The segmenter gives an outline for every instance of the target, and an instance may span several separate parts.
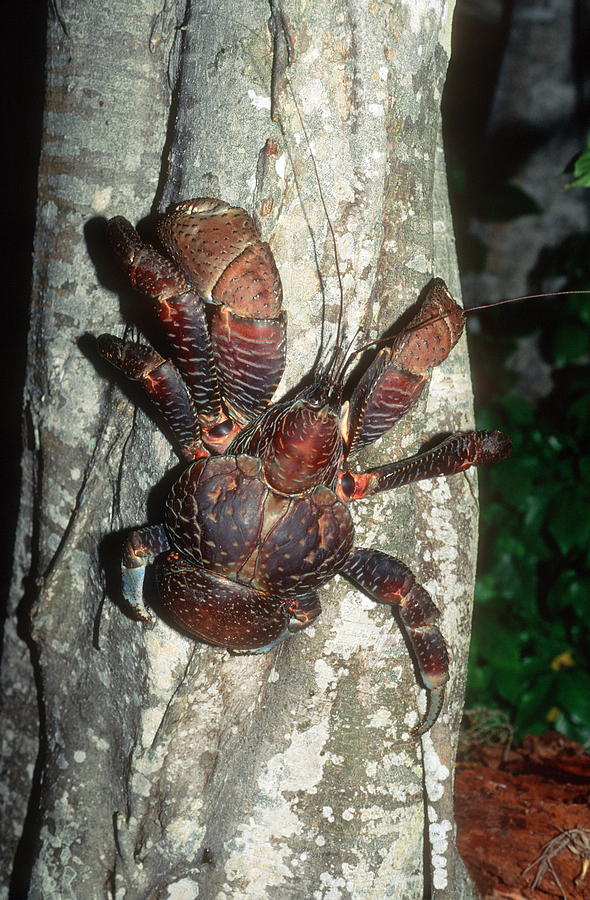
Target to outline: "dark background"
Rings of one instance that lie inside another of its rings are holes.
[[[0,143],[0,169],[3,183],[0,250],[3,276],[0,327],[0,383],[2,387],[2,414],[0,418],[0,435],[3,493],[3,512],[1,522],[1,588],[3,598],[10,583],[14,536],[20,485],[21,415],[22,391],[26,360],[26,347],[36,195],[36,186],[44,97],[45,38],[47,11],[43,0],[22,0],[4,7],[2,17],[3,49],[0,55],[3,137]]]

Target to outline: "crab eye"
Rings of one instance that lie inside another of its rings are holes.
[[[225,436],[230,433],[233,427],[232,421],[228,419],[212,427],[209,432],[209,435],[214,438],[221,438]]]
[[[343,472],[341,476],[340,486],[343,493],[346,497],[350,497],[353,495],[355,487],[355,482],[353,476],[348,472]]]

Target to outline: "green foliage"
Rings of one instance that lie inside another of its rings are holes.
[[[590,681],[588,648],[590,637],[590,300],[583,295],[551,299],[486,312],[488,332],[471,343],[477,382],[485,402],[478,418],[478,428],[499,428],[512,436],[513,455],[501,464],[480,471],[482,519],[481,554],[468,682],[468,705],[482,705],[507,710],[518,736],[554,728],[583,743],[590,741]],[[514,335],[535,334],[544,356],[552,367],[555,388],[548,397],[536,406],[510,393],[510,379],[504,363],[518,343]],[[585,237],[567,258],[575,271],[578,263],[587,270],[590,253],[590,236]],[[564,266],[563,247],[558,254],[546,254],[542,262],[543,276],[551,272],[553,264]]]
[[[568,188],[577,187],[590,187],[590,137],[589,139],[586,148],[577,155],[568,169],[572,171],[574,176],[572,180],[567,186]]]

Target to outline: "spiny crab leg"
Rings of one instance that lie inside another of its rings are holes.
[[[189,461],[208,454],[201,441],[200,430],[193,403],[178,370],[170,361],[163,358],[149,346],[124,341],[114,335],[104,334],[97,338],[97,348],[101,356],[112,364],[127,378],[140,384],[167,425],[177,442],[184,458]]]
[[[444,700],[444,686],[448,679],[449,660],[445,641],[436,623],[440,616],[440,612],[425,589],[418,583],[410,569],[398,560],[380,551],[368,549],[357,549],[351,553],[340,573],[377,601],[391,605],[397,609],[400,625],[413,651],[421,678],[428,693],[428,708],[424,719],[413,731],[413,735],[420,735],[428,731],[437,719]]]
[[[165,529],[162,525],[155,525],[133,530],[128,536],[123,547],[122,564],[122,591],[124,599],[129,603],[138,619],[150,622],[154,620],[145,604],[143,594],[143,586],[146,567],[154,562],[159,555],[171,549]]]
[[[434,448],[405,459],[359,473],[344,471],[339,472],[337,492],[339,498],[345,501],[360,499],[416,481],[444,475],[454,475],[471,467],[502,460],[510,454],[512,445],[509,438],[501,432],[494,431],[455,432]]]
[[[222,422],[226,418],[222,409],[219,385],[214,364],[210,338],[202,302],[175,265],[152,247],[144,243],[134,227],[124,217],[118,216],[110,220],[107,227],[109,238],[121,260],[127,266],[132,286],[150,298],[167,335],[173,355],[184,378],[196,407],[200,424],[204,427],[212,427]]]

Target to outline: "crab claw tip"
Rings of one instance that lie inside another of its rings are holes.
[[[429,731],[435,723],[441,711],[443,705],[445,693],[445,686],[440,686],[427,689],[427,709],[424,719],[412,731],[412,735],[417,738]]]

